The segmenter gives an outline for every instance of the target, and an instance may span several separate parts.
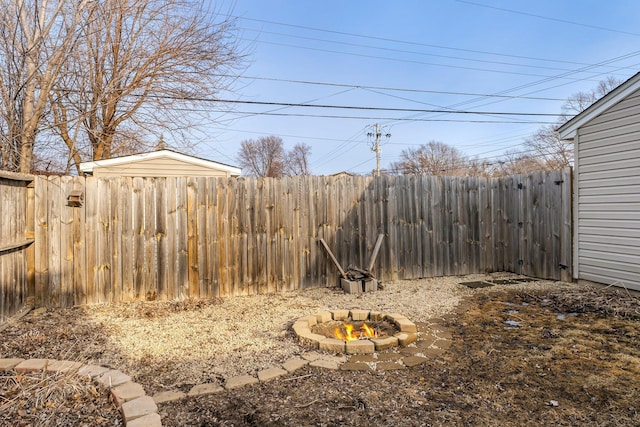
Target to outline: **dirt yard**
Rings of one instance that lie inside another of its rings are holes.
[[[296,342],[289,329],[294,319],[321,309],[354,308],[402,312],[415,322],[437,319],[451,330],[451,346],[446,352],[421,365],[397,371],[349,372],[304,368],[280,379],[211,395],[161,404],[158,409],[165,426],[298,426],[383,425],[387,426],[470,425],[520,426],[527,425],[562,425],[639,426],[638,403],[640,392],[640,300],[623,290],[586,288],[575,285],[547,282],[469,289],[457,283],[481,276],[389,283],[383,291],[359,297],[328,289],[295,292],[281,295],[231,298],[226,300],[112,305],[32,313],[2,332],[0,357],[47,358],[78,360],[120,368],[142,384],[149,395],[208,381],[221,384],[232,375],[252,373],[307,351]],[[107,395],[76,385],[48,406],[46,395],[40,395],[40,407],[17,389],[16,378],[6,374],[0,382],[0,425],[82,425],[68,408],[95,407],[95,423],[83,413],[85,425],[119,425],[106,419]],[[64,387],[62,381],[48,390]]]

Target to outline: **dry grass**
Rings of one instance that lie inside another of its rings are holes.
[[[106,390],[97,388],[89,378],[70,374],[48,372],[44,371],[31,373],[0,372],[0,426],[66,426],[75,425],[98,426],[117,426],[122,425],[118,411],[110,401]]]

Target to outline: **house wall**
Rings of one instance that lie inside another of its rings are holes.
[[[120,176],[137,177],[176,177],[187,176],[191,177],[195,176],[206,177],[230,177],[229,172],[222,170],[218,170],[169,158],[156,158],[131,162],[127,164],[108,166],[98,166],[93,169],[93,177],[116,177]]]
[[[577,130],[576,140],[574,188],[575,193],[574,218],[574,278],[604,283],[622,285],[632,289],[640,290],[640,119],[640,91],[636,91],[626,98]]]

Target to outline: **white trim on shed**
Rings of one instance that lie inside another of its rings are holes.
[[[237,167],[195,157],[169,150],[160,150],[151,152],[81,163],[80,170],[84,173],[93,175],[97,177],[120,176],[155,177],[182,176],[209,176],[236,177],[240,175],[241,169]]]
[[[573,215],[574,243],[574,278],[607,284],[615,284],[640,291],[640,73],[638,73],[558,129],[561,138],[574,141],[574,211]]]

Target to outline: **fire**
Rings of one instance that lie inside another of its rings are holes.
[[[377,338],[377,333],[374,328],[371,327],[364,323],[362,325],[359,329],[355,329],[354,325],[347,323],[343,323],[341,327],[336,327],[334,331],[335,338],[345,341],[351,341],[366,338]]]

